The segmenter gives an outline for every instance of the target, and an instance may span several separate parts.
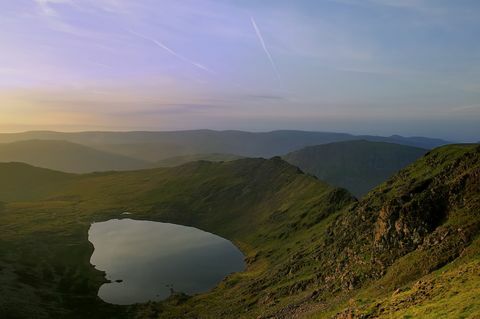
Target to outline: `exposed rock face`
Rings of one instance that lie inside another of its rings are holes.
[[[448,210],[443,190],[433,187],[430,189],[425,189],[423,193],[414,194],[412,191],[403,201],[402,198],[392,200],[381,207],[375,223],[374,234],[374,245],[378,252],[395,249],[400,254],[407,252],[419,246],[422,242],[424,237],[437,227],[444,219]]]
[[[480,230],[480,146],[451,161],[438,151],[434,151],[414,165],[401,172],[337,218],[326,231],[326,240],[316,251],[315,259],[319,261],[321,271],[317,274],[318,282],[324,290],[333,290],[340,289],[346,291],[355,289],[370,281],[381,278],[395,261],[409,253],[417,250],[423,252],[425,257],[419,266],[424,274],[442,266],[456,258]],[[458,218],[463,218],[462,223],[465,227],[457,228],[454,224]],[[347,313],[340,318],[349,318]]]
[[[313,241],[313,253],[307,249],[292,254],[289,262],[283,265],[277,275],[295,278],[295,274],[300,273],[306,264],[315,264],[315,276],[293,282],[260,300],[263,305],[275,304],[278,298],[297,295],[304,291],[312,291],[308,298],[289,305],[274,315],[261,318],[301,318],[305,304],[317,304],[327,303],[338,296],[354,295],[356,290],[382,280],[391,285],[385,291],[400,293],[399,287],[410,281],[415,280],[451,262],[461,255],[480,231],[480,147],[471,147],[466,150],[459,150],[454,152],[448,149],[435,150],[411,166],[400,172],[361,201],[350,205],[333,220],[322,234],[318,234],[321,240]],[[375,318],[358,311],[356,304],[343,311],[335,318]],[[419,283],[414,289],[419,293],[414,297],[417,301],[428,296],[432,284]],[[403,258],[412,255],[418,256],[407,262],[409,267],[395,265]],[[392,267],[397,267],[393,272],[401,278],[388,281],[388,273]],[[374,313],[380,314],[383,310],[379,303],[377,311],[373,304]]]

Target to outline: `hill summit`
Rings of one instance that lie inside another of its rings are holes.
[[[345,188],[351,192],[357,197],[361,197],[369,191],[389,178],[395,173],[413,162],[425,154],[427,150],[415,147],[383,142],[374,142],[363,140],[339,142],[307,147],[283,156],[286,161],[319,178],[333,185]]]
[[[0,253],[1,275],[1,288],[0,309],[5,318],[60,317],[79,318],[251,318],[475,318],[480,312],[478,297],[480,290],[480,149],[480,145],[451,145],[432,150],[357,201],[344,189],[336,188],[308,175],[277,157],[270,159],[243,159],[219,163],[200,161],[171,168],[78,175],[59,175],[53,185],[50,172],[36,182],[51,185],[33,197],[5,199],[0,206]],[[167,222],[191,226],[220,235],[236,244],[246,256],[246,271],[228,276],[211,292],[193,296],[175,294],[163,302],[153,302],[127,307],[110,305],[100,301],[96,294],[106,277],[89,263],[93,248],[86,236],[91,222],[119,218],[124,211],[134,212],[130,218]],[[15,174],[24,174],[19,166],[8,178],[15,179]],[[0,193],[10,186],[0,183]],[[26,165],[26,170],[40,170]]]

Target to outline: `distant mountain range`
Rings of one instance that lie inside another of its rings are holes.
[[[373,142],[362,140],[353,141],[339,142],[307,147],[287,154],[283,156],[286,161],[319,178],[333,185],[345,188],[358,197],[362,196],[374,187],[380,184],[397,171],[411,163],[428,151],[415,147],[383,142]],[[110,152],[100,150],[87,146],[71,142],[54,140],[29,140],[17,142],[0,144],[0,162],[20,162],[43,168],[73,173],[85,173],[107,171],[119,171],[145,169],[161,167],[172,167],[199,160],[214,162],[237,160],[244,157],[238,155],[218,153],[182,155],[151,162]]]
[[[340,133],[293,131],[276,131],[261,133],[230,131],[197,130],[193,131],[159,132],[90,132],[68,133],[42,131],[8,134],[0,134],[0,162],[21,162],[44,168],[73,173],[85,173],[105,171],[119,171],[178,166],[188,162],[201,160],[212,161],[228,161],[246,157],[265,157],[282,156],[285,160],[320,179],[337,186],[344,187],[359,198],[371,189],[384,181],[394,173],[412,162],[425,153],[427,149],[449,143],[442,140],[419,137],[409,137],[393,136],[388,137],[370,136],[358,136]]]
[[[387,142],[429,149],[451,143],[444,140],[421,137],[404,137],[396,135],[387,137],[326,132],[315,132],[286,130],[256,133],[240,131],[193,130],[189,131],[153,132],[89,132],[67,133],[44,131],[35,131],[22,133],[0,134],[0,143],[6,143],[27,140],[61,140],[80,144],[100,150],[146,161],[153,162],[171,157],[198,154],[207,154],[214,153],[233,154],[246,157],[269,157],[282,155],[309,146],[359,139],[378,142]]]
[[[427,152],[426,149],[390,143],[380,142],[372,142],[364,140],[348,141],[307,147],[283,156],[286,161],[300,168],[304,171],[314,175],[320,179],[333,185],[345,188],[358,197],[362,196],[372,189],[386,180],[392,175],[416,160]]]
[[[10,143],[0,144],[0,162],[21,162],[40,167],[57,170],[65,172],[82,173],[98,171],[121,170],[131,170],[149,167],[147,162],[117,154],[109,153],[78,144],[59,140],[29,140]]]

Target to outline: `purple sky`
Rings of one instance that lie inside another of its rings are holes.
[[[480,2],[476,0],[319,0],[312,1],[256,0],[0,0],[0,131],[17,131],[37,129],[64,130],[168,130],[201,128],[254,130],[296,129],[378,134],[422,135],[462,141],[479,141],[480,135]]]

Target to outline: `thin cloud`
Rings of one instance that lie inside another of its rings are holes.
[[[464,112],[480,111],[480,105],[466,105],[468,106],[463,106],[452,108],[450,111],[451,113]]]
[[[420,13],[426,16],[436,16],[440,15],[442,16],[451,13],[443,7],[437,3],[440,1],[426,0],[329,0],[335,2],[349,5],[362,6],[376,6],[380,7],[396,9],[409,10],[415,12]]]
[[[99,62],[94,61],[90,61],[91,64],[97,66],[97,67],[101,67],[107,69],[113,69],[115,68],[111,65]]]
[[[257,36],[267,57],[269,60],[273,70],[277,78],[280,79],[279,73],[275,63],[266,45],[262,35],[259,28],[258,27],[254,18],[251,15],[251,21],[252,25],[255,30]]]
[[[329,0],[331,1],[345,4],[358,5],[372,5],[370,4],[390,7],[407,8],[413,8],[411,9],[423,8],[425,5],[425,1],[419,0]]]
[[[334,70],[344,72],[358,73],[367,74],[377,75],[400,76],[417,76],[423,74],[420,72],[403,68],[396,68],[380,66],[370,66],[365,68],[361,67],[345,67],[333,68]]]
[[[75,36],[80,37],[96,38],[98,34],[92,31],[77,27],[65,21],[59,9],[59,5],[67,6],[76,10],[80,10],[80,6],[72,0],[33,0],[39,9],[39,14],[42,19],[44,19],[47,24],[52,30],[64,33]]]
[[[72,4],[72,0],[34,0],[34,1],[39,7],[43,14],[47,16],[58,16],[57,11],[50,5],[61,4]]]
[[[248,100],[273,100],[277,101],[288,100],[288,98],[284,96],[280,95],[260,94],[246,94],[241,97]]]
[[[216,73],[207,67],[199,63],[189,59],[181,55],[163,43],[153,38],[144,35],[139,33],[132,30],[128,30],[129,33],[136,36],[149,41],[166,51],[180,60],[194,66],[195,67],[202,70],[212,74]]]

